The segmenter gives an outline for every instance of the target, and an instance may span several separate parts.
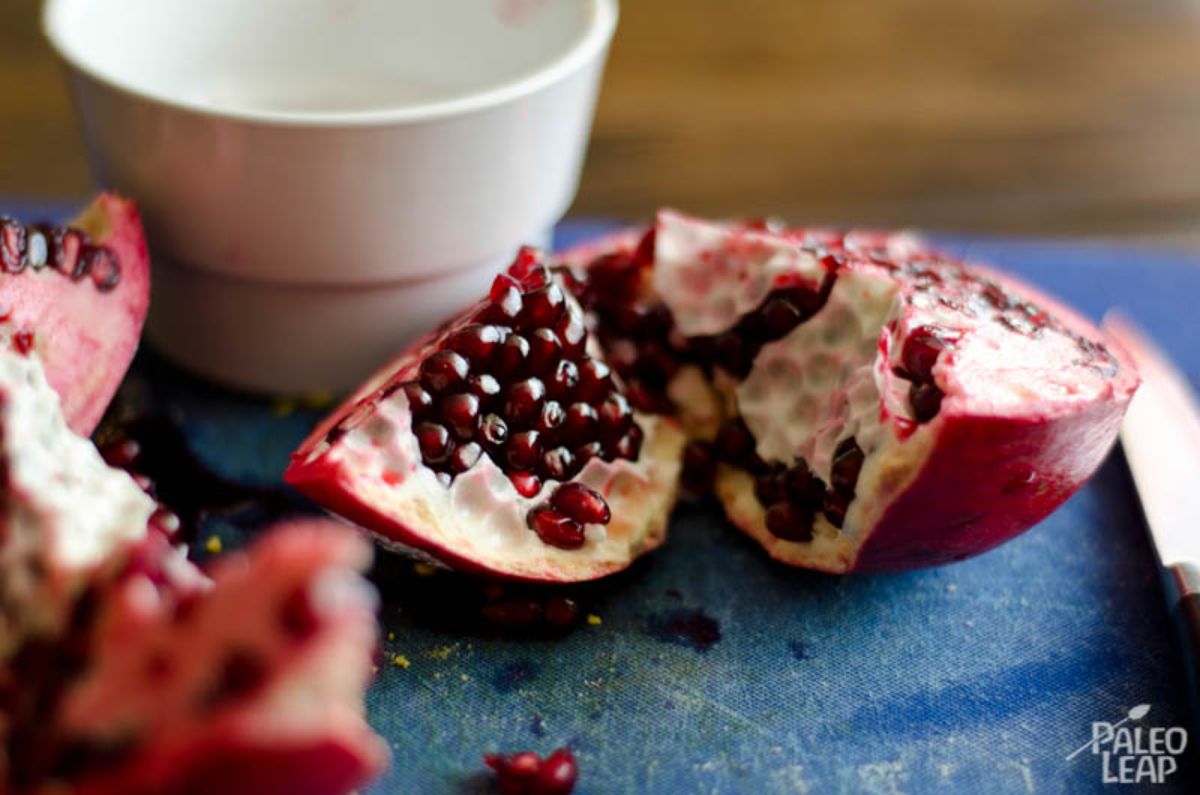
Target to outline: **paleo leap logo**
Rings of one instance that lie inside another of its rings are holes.
[[[1102,784],[1161,784],[1178,769],[1178,759],[1186,749],[1188,742],[1187,730],[1181,727],[1144,727],[1137,724],[1151,711],[1151,704],[1141,704],[1130,709],[1126,715],[1114,723],[1100,721],[1091,723],[1091,739],[1066,757],[1068,762],[1089,748],[1092,755],[1100,758]]]

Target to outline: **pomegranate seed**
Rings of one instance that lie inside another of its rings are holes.
[[[607,503],[600,493],[580,483],[566,483],[559,487],[551,497],[551,506],[576,521],[586,524],[608,524],[611,518],[611,513]]]
[[[641,238],[636,248],[633,256],[633,260],[637,265],[644,266],[652,264],[655,259],[656,237],[656,227],[651,227]]]
[[[446,344],[449,349],[461,354],[470,361],[478,365],[487,362],[495,349],[502,340],[503,335],[500,328],[494,325],[472,324],[454,331],[446,340]]]
[[[539,378],[528,378],[512,385],[509,389],[505,406],[505,414],[510,423],[529,426],[535,423],[540,413],[542,401],[545,396],[545,386]]]
[[[10,218],[0,219],[0,263],[6,273],[20,273],[26,266],[26,229],[24,225]]]
[[[527,365],[529,372],[539,375],[548,375],[553,372],[554,363],[558,361],[562,352],[562,344],[554,331],[546,328],[538,328],[529,336],[530,350]]]
[[[148,521],[148,525],[167,536],[174,536],[179,530],[182,524],[178,515],[164,507],[160,506],[151,515]]]
[[[748,374],[753,362],[753,358],[744,341],[737,333],[731,331],[719,336],[716,341],[716,351],[717,363],[732,375],[739,377],[743,377]]]
[[[526,338],[517,334],[510,334],[496,354],[495,365],[496,372],[503,376],[515,375],[524,370],[525,365],[530,353],[530,344]]]
[[[571,476],[574,463],[574,457],[566,447],[559,446],[546,451],[542,456],[539,471],[543,478],[562,481]]]
[[[505,626],[527,626],[539,620],[542,615],[542,605],[535,600],[514,598],[490,603],[482,607],[482,614],[489,622]]]
[[[49,251],[46,235],[37,229],[30,229],[28,236],[26,259],[28,266],[36,270],[44,267],[48,263]]]
[[[143,492],[152,493],[154,486],[154,481],[149,476],[139,473],[135,473],[131,475],[134,482]]]
[[[603,446],[598,442],[594,441],[579,446],[574,451],[575,464],[581,472],[587,462],[595,458],[603,457]]]
[[[561,627],[570,625],[575,621],[578,615],[578,606],[575,601],[567,597],[552,597],[545,603],[544,616],[547,623],[552,625]]]
[[[523,307],[522,293],[518,285],[508,275],[500,274],[494,282],[490,294],[491,304],[479,313],[478,319],[495,322],[504,326],[511,326],[519,316]]]
[[[514,470],[532,470],[536,465],[540,456],[539,434],[534,429],[513,434],[506,446],[506,457],[509,464]]]
[[[599,409],[598,414],[599,423],[602,435],[608,438],[618,437],[625,432],[632,422],[632,413],[627,399],[619,393],[611,392]]]
[[[51,244],[51,262],[55,270],[68,275],[75,271],[85,243],[83,236],[77,230],[67,229],[58,231],[50,238]]]
[[[481,421],[479,432],[479,438],[487,445],[494,448],[502,445],[508,437],[508,430],[507,425],[502,418],[495,414],[489,414]]]
[[[515,472],[510,474],[510,479],[519,494],[524,497],[531,498],[535,496],[540,491],[542,484],[540,478],[531,472]]]
[[[902,352],[902,360],[903,366],[913,379],[924,382],[932,379],[932,371],[938,357],[948,346],[947,339],[943,336],[945,332],[934,327],[923,326],[914,330],[905,341]]]
[[[441,418],[458,439],[467,440],[473,437],[479,425],[480,415],[480,399],[472,394],[459,393],[448,396],[441,401],[440,414]]]
[[[542,254],[537,248],[530,246],[521,246],[513,262],[508,269],[508,274],[519,281],[523,281],[541,267],[542,259]]]
[[[82,278],[85,274],[90,277],[95,287],[101,292],[106,292],[114,288],[119,280],[119,270],[116,265],[115,259],[111,252],[105,247],[88,247],[85,254],[81,259],[82,264],[78,278]]]
[[[602,400],[611,388],[611,370],[606,363],[587,357],[578,366],[579,377],[578,396],[583,401],[594,404]]]
[[[543,434],[548,434],[557,429],[563,424],[566,414],[560,403],[550,399],[543,404],[537,423],[537,430]]]
[[[783,470],[776,470],[758,476],[755,480],[755,494],[760,503],[765,506],[769,506],[779,501],[787,499],[788,495],[784,478],[785,476]]]
[[[464,383],[469,373],[469,363],[465,358],[456,352],[448,350],[443,350],[435,353],[423,362],[420,367],[421,379],[424,386],[436,395],[458,387]]]
[[[518,280],[505,272],[496,276],[489,291],[489,300],[493,302],[501,302],[508,294],[511,289],[520,292],[520,285]]]
[[[452,471],[459,474],[468,470],[477,463],[482,454],[482,448],[475,442],[471,441],[460,445],[455,449],[449,460],[449,465]]]
[[[801,310],[788,299],[781,297],[768,299],[757,313],[757,317],[761,325],[764,336],[768,339],[778,339],[788,334],[802,321],[803,317]]]
[[[648,342],[643,345],[638,362],[638,372],[643,380],[657,387],[664,387],[677,372],[679,368],[679,363],[676,357],[663,345],[657,342]]]
[[[428,422],[424,422],[415,426],[414,430],[423,459],[426,464],[439,464],[445,462],[452,452],[453,444],[450,438],[450,432],[443,426]]]
[[[864,460],[864,455],[853,437],[841,441],[835,450],[831,472],[831,486],[837,491],[852,495]]]
[[[639,455],[642,442],[643,441],[641,429],[634,424],[625,435],[612,446],[611,453],[614,458],[618,458],[636,461]]]
[[[546,506],[540,506],[531,510],[526,521],[544,543],[563,549],[577,549],[583,546],[585,538],[583,525]]]
[[[571,306],[559,321],[555,329],[559,338],[562,342],[567,355],[578,356],[583,352],[586,342],[587,329],[583,319],[575,307]]]
[[[745,464],[751,456],[755,455],[756,442],[749,429],[741,419],[737,419],[723,426],[719,432],[715,444],[716,451],[722,460],[732,464],[741,465]]]
[[[943,394],[941,390],[935,384],[929,383],[912,384],[909,393],[909,401],[918,422],[927,422],[935,417],[939,413]]]
[[[649,308],[642,304],[625,304],[618,307],[611,314],[611,325],[619,332],[629,337],[639,336],[644,327],[644,322],[649,313]]]
[[[433,408],[433,397],[417,382],[411,381],[403,384],[399,387],[404,393],[410,408],[414,414],[420,414]]]
[[[496,397],[501,391],[501,386],[498,380],[489,374],[480,374],[471,376],[468,382],[468,388],[472,394],[476,396],[482,401],[488,401],[492,398]]]
[[[519,321],[527,328],[552,327],[556,324],[565,310],[565,296],[559,285],[551,284],[524,294],[524,307]]]
[[[15,351],[22,355],[26,355],[32,351],[34,347],[34,334],[30,331],[24,329],[13,334],[12,339],[12,346]]]
[[[778,538],[791,541],[812,541],[812,516],[792,503],[785,501],[780,501],[771,506],[766,513],[766,524],[769,531]]]
[[[598,421],[598,414],[592,406],[586,403],[577,402],[570,405],[566,412],[561,431],[564,438],[577,442],[592,438]]]
[[[630,380],[627,384],[625,391],[629,402],[638,410],[648,413],[667,413],[662,411],[662,400],[649,389],[647,385],[638,380]]]
[[[534,795],[569,795],[573,790],[578,778],[578,767],[574,756],[568,748],[563,748],[555,751],[542,762],[535,779],[536,785],[532,791]]]
[[[784,482],[785,492],[792,501],[805,508],[814,511],[820,508],[825,490],[824,484],[811,471],[802,460],[784,473]]]
[[[551,395],[561,399],[567,398],[579,383],[579,372],[575,363],[567,358],[559,361],[549,379],[548,388]]]
[[[704,492],[711,487],[715,474],[715,464],[710,446],[702,442],[692,441],[684,448],[682,467],[682,479],[689,489],[695,492]]]
[[[111,466],[124,469],[130,468],[141,454],[141,444],[135,439],[118,439],[100,448],[101,455],[105,462]]]
[[[825,494],[823,505],[823,510],[829,522],[840,529],[843,525],[851,496],[837,491],[830,490]]]

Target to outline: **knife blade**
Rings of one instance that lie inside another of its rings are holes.
[[[1129,320],[1116,314],[1107,316],[1103,326],[1130,352],[1143,380],[1128,409],[1120,435],[1122,448],[1134,481],[1152,541],[1163,570],[1169,606],[1183,645],[1194,715],[1200,710],[1200,408],[1190,384],[1155,344]]]

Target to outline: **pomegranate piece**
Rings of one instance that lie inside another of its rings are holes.
[[[156,505],[125,472],[109,467],[91,442],[70,431],[39,359],[0,347],[0,579],[0,793],[80,792],[90,795],[169,795],[187,792],[254,793],[258,792],[343,793],[367,782],[386,763],[386,748],[364,723],[362,702],[376,641],[374,592],[358,574],[369,563],[370,547],[334,522],[298,522],[270,533],[249,552],[220,559],[209,577],[192,565],[174,541],[179,519]],[[140,452],[125,444],[105,450],[113,461],[134,460]]]
[[[569,274],[549,267],[539,251],[523,248],[510,268],[495,279],[488,296],[389,364],[324,421],[295,453],[284,478],[320,504],[375,532],[387,545],[433,556],[459,569],[528,581],[565,582],[594,579],[627,567],[634,558],[661,545],[676,492],[684,434],[673,418],[642,413],[625,396],[626,387],[589,334],[583,310],[573,292],[565,287]]]
[[[0,344],[37,356],[43,361],[47,380],[60,396],[69,427],[84,435],[92,432],[112,398],[136,351],[149,300],[149,259],[139,214],[132,203],[111,194],[101,194],[83,213],[65,227],[31,226],[6,217],[0,219]]]
[[[827,231],[705,222],[664,211],[648,234],[625,233],[567,255],[581,302],[592,316],[594,332],[620,375],[638,386],[628,394],[638,409],[671,413],[702,446],[688,448],[688,484],[706,483],[706,453],[716,460],[715,490],[731,520],[780,561],[833,572],[896,570],[960,560],[1001,543],[1037,523],[1080,487],[1107,454],[1138,381],[1133,364],[1117,344],[1079,315],[1010,277],[953,260],[902,234]],[[600,426],[612,428],[617,409],[601,403]]]
[[[578,767],[573,753],[567,748],[559,748],[542,760],[533,752],[527,751],[509,755],[489,754],[484,757],[485,764],[495,772],[497,785],[502,795],[569,795],[574,789],[578,776]]]

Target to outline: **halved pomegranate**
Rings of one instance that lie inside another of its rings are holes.
[[[383,368],[315,430],[294,455],[284,479],[325,506],[373,530],[387,544],[401,546],[464,569],[528,581],[578,581],[596,578],[626,567],[635,557],[660,545],[676,491],[683,434],[673,418],[646,414],[631,407],[620,378],[615,377],[586,325],[569,273],[548,268],[538,252],[525,248],[507,272],[497,276],[488,297]]]
[[[782,562],[833,572],[895,570],[939,564],[977,554],[1016,535],[1046,516],[1091,476],[1111,446],[1138,379],[1130,359],[1110,338],[1069,309],[1009,277],[943,256],[906,235],[778,228],[768,224],[707,223],[664,210],[651,231],[612,237],[600,253],[594,245],[567,256],[580,274],[575,280],[603,347],[637,409],[677,415],[695,442],[688,447],[689,483],[705,483],[715,469],[715,489],[731,520]]]
[[[149,300],[149,260],[141,222],[134,204],[111,194],[101,194],[83,213],[66,226],[28,225],[11,218],[0,217],[0,343],[23,353],[34,352],[43,360],[47,379],[60,396],[69,426],[78,433],[89,434],[96,426],[115,393],[136,351]]]

